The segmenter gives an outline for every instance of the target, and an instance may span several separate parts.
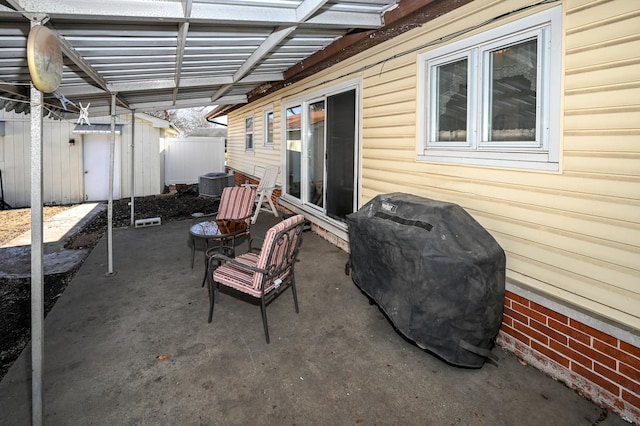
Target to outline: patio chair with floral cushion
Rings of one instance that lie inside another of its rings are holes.
[[[191,268],[193,268],[197,240],[204,240],[205,266],[207,262],[207,254],[210,242],[217,242],[221,252],[231,256],[235,256],[235,244],[243,237],[250,238],[251,226],[251,221],[256,193],[255,189],[243,187],[225,187],[222,192],[218,212],[199,216],[194,219],[189,231],[191,250]]]
[[[271,227],[266,233],[261,250],[257,253],[252,250],[250,241],[250,251],[233,259],[218,253],[210,258],[210,270],[213,270],[212,278],[209,282],[209,289],[210,305],[208,322],[211,322],[219,286],[227,286],[260,300],[261,311],[266,342],[269,343],[269,336],[266,309],[267,305],[287,288],[291,286],[296,313],[299,313],[295,282],[294,265],[297,256],[305,221],[303,215],[295,215]],[[216,263],[223,263],[216,268]]]

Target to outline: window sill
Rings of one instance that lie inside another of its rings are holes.
[[[549,155],[546,153],[506,153],[454,150],[435,150],[416,156],[416,161],[423,162],[434,162],[439,163],[495,167],[517,169],[555,172],[559,172],[559,163],[556,161],[549,161]]]

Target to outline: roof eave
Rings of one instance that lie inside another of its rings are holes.
[[[384,18],[385,25],[380,30],[373,30],[353,32],[344,36],[325,48],[288,69],[284,74],[284,80],[262,84],[247,95],[247,103],[251,103],[267,95],[275,92],[298,81],[315,74],[338,63],[412,29],[419,27],[434,19],[473,1],[474,0],[401,0],[396,7],[391,9],[385,13]],[[245,105],[239,104],[219,105],[206,116],[207,120],[223,116]]]

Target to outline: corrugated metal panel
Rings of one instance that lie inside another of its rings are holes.
[[[635,328],[640,328],[640,289],[637,285],[640,275],[640,163],[638,96],[633,96],[640,86],[640,48],[637,44],[637,30],[640,26],[640,6],[634,2],[581,2],[570,0],[563,2],[566,18],[566,100],[564,114],[563,170],[559,173],[549,173],[420,162],[416,162],[416,102],[417,54],[423,51],[419,46],[529,4],[525,1],[503,2],[477,0],[419,28],[408,32],[264,99],[277,105],[280,99],[300,96],[320,89],[317,82],[330,81],[335,85],[343,78],[363,77],[362,116],[362,204],[380,193],[403,191],[460,204],[496,237],[507,252],[508,277]],[[254,157],[244,153],[243,117],[253,110],[256,120],[261,119],[257,107],[251,105],[229,115],[230,163],[246,170]],[[393,58],[393,54],[417,48],[415,54]],[[617,27],[610,33],[600,29],[604,24]],[[281,109],[275,107],[276,119],[280,120]]]
[[[18,0],[3,8],[0,25],[0,83],[10,83],[0,87],[0,107],[14,105],[12,99],[28,100],[29,75],[26,58],[26,41],[31,27],[25,15],[48,16],[45,24],[61,39],[64,56],[63,79],[58,91],[77,104],[91,102],[96,113],[109,115],[110,93],[118,93],[118,107],[147,111],[224,104],[245,103],[247,95],[255,86],[245,84],[247,79],[256,85],[283,80],[283,74],[287,69],[325,47],[352,30],[378,29],[383,27],[383,13],[399,0],[331,0],[324,2],[295,0],[281,1],[241,0],[195,0],[188,2],[177,0],[124,0],[116,2],[78,2],[74,0],[60,0],[53,2],[34,2],[27,0]],[[54,95],[44,95],[50,104],[57,104]]]

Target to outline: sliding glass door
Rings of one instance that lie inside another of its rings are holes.
[[[286,121],[285,129],[286,141],[285,169],[287,174],[285,191],[288,196],[296,199],[300,204],[339,221],[344,221],[346,215],[356,210],[357,206],[357,122],[357,112],[356,89],[335,93],[288,105],[285,109]]]

